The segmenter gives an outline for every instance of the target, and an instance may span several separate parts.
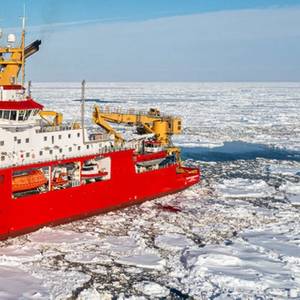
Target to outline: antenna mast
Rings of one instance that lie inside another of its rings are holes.
[[[22,23],[22,39],[21,43],[22,53],[22,86],[24,86],[25,80],[25,43],[26,25],[26,6],[24,2],[23,12]]]

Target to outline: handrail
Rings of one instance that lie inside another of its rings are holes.
[[[73,129],[71,125],[61,125],[59,126],[41,126],[39,130],[38,128],[36,131],[37,133],[52,132],[64,131],[71,130]]]
[[[104,113],[117,114],[128,114],[141,115],[150,116],[155,118],[156,116],[149,113],[149,111],[145,110],[139,110],[132,108],[127,109],[119,108],[112,108],[108,106],[104,106],[106,107],[99,107],[100,111],[100,112]],[[159,112],[161,113],[156,117],[160,118],[175,118],[178,116],[174,115],[169,115]]]

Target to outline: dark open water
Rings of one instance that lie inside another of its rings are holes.
[[[191,159],[205,161],[230,161],[243,159],[244,160],[252,160],[258,158],[272,159],[281,160],[300,161],[300,151],[296,151],[281,149],[260,144],[254,144],[238,141],[232,142],[225,142],[223,146],[219,147],[212,148],[204,147],[182,147],[182,155],[183,159]]]

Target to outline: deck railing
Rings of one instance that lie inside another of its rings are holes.
[[[105,107],[100,107],[100,112],[104,113],[115,114],[131,114],[143,116],[147,116],[163,118],[173,118],[177,116],[173,115],[171,116],[164,113],[159,112],[158,116],[157,114],[156,116],[155,113],[151,114],[152,113],[148,111],[150,110],[139,110],[132,108],[127,109],[119,108],[112,108],[108,106],[103,106]]]
[[[41,126],[40,129],[37,129],[36,132],[39,133],[53,132],[62,131],[66,131],[74,129],[72,125],[61,125],[59,126]]]

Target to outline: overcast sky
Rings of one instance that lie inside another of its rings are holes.
[[[36,81],[78,81],[84,78],[90,81],[300,81],[300,1],[254,1],[228,1],[144,0],[113,0],[109,1],[93,0],[80,1],[33,0],[27,1],[28,29],[27,42],[39,37],[43,42],[40,52],[28,60],[27,69],[27,78]],[[4,5],[5,14],[0,14],[0,24],[6,33],[14,31],[13,27],[20,23],[18,18],[21,14],[22,1],[16,0]]]

